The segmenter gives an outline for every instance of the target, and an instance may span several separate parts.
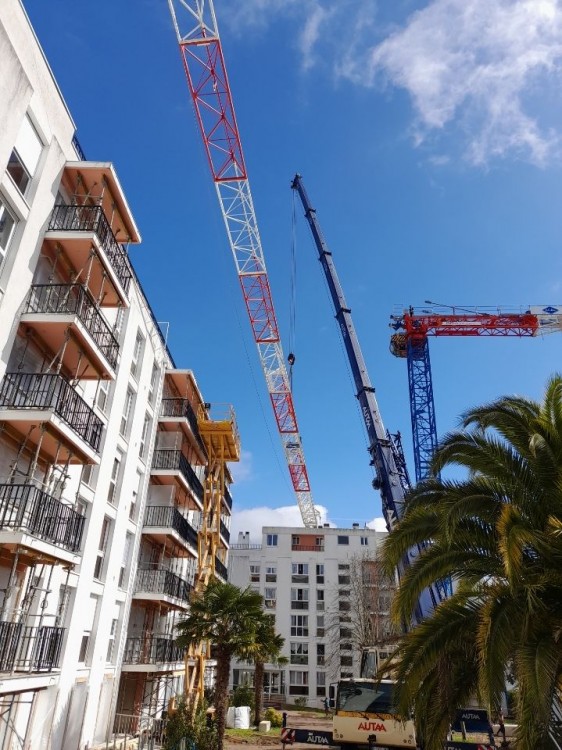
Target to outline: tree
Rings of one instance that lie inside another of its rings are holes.
[[[562,516],[562,377],[556,376],[549,381],[542,404],[522,397],[506,397],[469,411],[462,417],[461,428],[445,437],[433,459],[433,477],[421,483],[408,495],[404,517],[383,544],[384,563],[388,572],[396,568],[407,552],[420,543],[426,547],[404,574],[393,602],[393,617],[397,623],[411,620],[418,597],[426,587],[448,576],[454,581],[454,594],[436,608],[433,614],[402,637],[397,656],[397,695],[402,711],[414,706],[416,715],[424,718],[426,749],[440,749],[454,711],[476,694],[492,708],[499,706],[508,670],[514,673],[518,686],[516,713],[518,724],[518,748],[548,748],[548,731],[552,705],[562,673],[562,538],[559,533]],[[463,479],[439,479],[437,473],[449,466],[466,470]]]
[[[254,645],[258,637],[258,629],[265,616],[262,609],[263,600],[260,594],[248,588],[242,590],[231,584],[213,579],[203,590],[192,599],[189,613],[186,619],[177,624],[177,628],[180,634],[177,639],[178,644],[187,649],[190,645],[206,641],[211,643],[213,655],[217,662],[215,697],[216,721],[218,738],[217,750],[223,750],[228,702],[228,686],[231,661],[233,657],[242,658]]]
[[[273,619],[264,613],[264,616],[257,625],[256,638],[254,642],[246,651],[243,658],[254,663],[254,722],[256,726],[260,724],[263,699],[263,691],[265,663],[286,663],[287,659],[281,655],[285,640],[281,635],[275,632]]]

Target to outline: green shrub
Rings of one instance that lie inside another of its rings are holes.
[[[255,707],[254,692],[253,686],[245,685],[239,685],[234,690],[230,701],[230,705],[236,707],[245,706],[249,706],[253,711]]]
[[[268,707],[264,713],[264,718],[266,721],[270,721],[273,728],[277,728],[282,726],[282,713],[272,707]]]
[[[204,702],[200,704],[193,717],[190,716],[184,701],[180,700],[177,709],[168,717],[165,728],[165,736],[164,747],[168,750],[175,750],[183,740],[187,740],[187,747],[195,747],[199,750],[215,750],[217,746],[217,735],[215,722],[210,720],[207,714],[207,706]]]
[[[304,696],[300,696],[296,698],[294,702],[296,706],[301,707],[305,707],[307,704],[307,698]]]

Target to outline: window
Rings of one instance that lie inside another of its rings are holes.
[[[291,637],[308,637],[308,615],[291,615]]]
[[[264,595],[264,604],[267,609],[274,609],[276,606],[276,588],[272,587],[266,587]]]
[[[99,380],[98,387],[96,399],[96,404],[99,409],[104,413],[106,413],[106,409],[108,405],[109,390],[110,386],[110,381],[106,380]]]
[[[341,666],[352,667],[353,665],[353,656],[349,656],[345,655],[347,656],[341,656],[340,658],[340,662]]]
[[[139,455],[140,458],[145,458],[147,445],[148,445],[148,440],[150,433],[151,420],[150,415],[146,412],[144,422],[140,440]]]
[[[292,538],[292,545],[294,546],[296,545],[300,545],[300,537],[295,535],[293,535]]]
[[[123,307],[119,307],[117,312],[116,319],[114,327],[113,332],[116,338],[118,338],[120,333],[122,329],[125,313],[125,309]]]
[[[350,611],[351,609],[351,605],[349,601],[344,600],[340,600],[339,603],[339,611]]]
[[[276,534],[268,534],[266,538],[266,545],[269,546],[277,546],[278,544],[278,535]]]
[[[316,672],[317,696],[324,696],[326,691],[326,672]]]
[[[275,565],[267,565],[266,568],[266,582],[276,582],[277,580],[277,569]]]
[[[342,563],[338,564],[338,570],[341,571],[349,571],[350,569],[350,565],[348,564],[340,564]]]
[[[81,482],[88,486],[92,487],[93,476],[93,472],[94,466],[91,464],[87,464],[83,466],[81,476]]]
[[[368,541],[369,543],[368,537],[363,537],[362,535],[361,540],[361,546],[368,546]]]
[[[260,565],[252,564],[250,566],[250,581],[253,582],[258,582],[259,584],[260,578]]]
[[[317,603],[317,610],[319,611],[323,611],[325,607],[325,592],[323,589],[319,589],[316,593]]]
[[[110,634],[108,642],[108,646],[106,656],[106,663],[113,663],[114,653],[114,649],[120,614],[121,604],[116,602],[115,607],[114,615],[111,624]]]
[[[9,159],[7,170],[16,185],[22,194],[25,195],[28,187],[36,171],[43,146],[36,131],[27,115],[23,122],[17,137],[16,142]]]
[[[324,637],[325,633],[325,624],[324,615],[318,615],[317,618],[317,637]]]
[[[338,584],[341,585],[350,585],[350,576],[348,575],[339,575],[338,578]]]
[[[120,430],[120,434],[125,438],[127,438],[128,434],[129,423],[132,412],[134,397],[134,393],[130,386],[127,390],[123,413],[121,419]]]
[[[151,379],[149,389],[149,401],[151,404],[153,403],[157,388],[157,384],[159,371],[156,362],[154,362],[152,368]]]
[[[6,256],[10,241],[12,237],[16,221],[12,214],[9,211],[0,197],[0,269],[1,269]]]
[[[309,593],[308,589],[292,588],[291,591],[291,609],[308,609]]]
[[[137,504],[140,493],[142,488],[143,476],[142,472],[137,470],[137,485],[135,489],[132,493],[131,503],[129,510],[129,519],[135,522],[137,511]]]
[[[84,663],[88,654],[88,650],[90,637],[90,632],[84,632],[82,639],[79,653],[79,657],[78,659],[79,663]]]
[[[129,563],[132,544],[133,536],[131,533],[127,532],[122,560],[118,580],[118,587],[122,589],[126,588],[129,568]]]
[[[338,593],[340,598],[349,598],[351,594],[349,589],[340,589]]]
[[[289,693],[293,695],[308,695],[308,686],[309,682],[308,677],[308,672],[294,671],[290,670],[289,675]]]
[[[316,583],[319,584],[324,584],[324,564],[317,564],[316,567]]]
[[[309,568],[308,564],[304,563],[292,563],[292,582],[298,583],[308,583],[308,572]]]
[[[352,644],[348,642],[340,642],[340,650],[347,651],[351,651],[352,649]]]
[[[142,363],[142,356],[144,345],[144,338],[139,330],[137,332],[131,365],[131,375],[137,380],[140,373]]]
[[[118,496],[118,488],[120,476],[120,472],[123,455],[121,451],[117,450],[116,456],[114,458],[110,480],[107,499],[108,503],[115,505],[117,504]]]
[[[340,639],[344,639],[353,637],[352,636],[351,629],[347,628],[340,628]]]
[[[296,642],[290,644],[290,663],[300,665],[307,665],[308,663],[309,646],[308,643],[300,643]]]
[[[316,646],[317,658],[316,656],[317,661],[317,665],[325,665],[325,644],[317,644]]]
[[[105,517],[103,521],[98,548],[97,557],[94,570],[94,578],[101,580],[103,572],[103,567],[104,559],[107,548],[111,525],[111,518]]]
[[[338,545],[349,545],[349,536],[345,535],[338,535],[337,540]]]

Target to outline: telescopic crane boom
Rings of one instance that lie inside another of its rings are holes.
[[[312,208],[301,177],[298,173],[292,183],[292,188],[298,192],[318,251],[319,259],[325,274],[340,330],[354,379],[357,396],[368,437],[371,462],[375,469],[376,478],[372,486],[380,490],[383,510],[388,530],[391,531],[404,512],[404,498],[410,487],[404,461],[393,437],[385,430],[375,395],[375,390],[371,383],[348,306],[335,267],[332,255],[325,241],[316,217],[316,211]],[[446,596],[448,583],[445,582],[439,589],[426,590],[419,603],[416,619],[421,620]],[[416,556],[416,550],[412,550],[411,557]]]
[[[293,486],[305,527],[316,527],[318,523],[309,483],[308,475],[277,323],[252,197],[212,0],[168,0],[170,10],[200,131],[217,194],[242,291]]]

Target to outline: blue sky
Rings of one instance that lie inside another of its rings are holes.
[[[403,432],[413,475],[406,365],[388,352],[390,313],[427,300],[467,306],[556,304],[562,302],[561,128],[562,2],[553,0],[216,0],[215,6],[273,294],[287,355],[289,348],[292,176],[301,172],[337,266],[387,428]],[[244,448],[235,491],[235,530],[298,520],[290,484],[215,194],[201,145],[166,0],[81,3],[63,0],[23,0],[75,120],[81,145],[90,159],[114,161],[144,239],[130,254],[159,320],[169,322],[169,344],[179,366],[193,368],[206,399],[235,404]],[[297,205],[297,295],[294,394],[314,500],[338,526],[369,522],[381,514],[379,495],[372,490],[365,435],[321,270],[301,210]],[[508,392],[539,398],[548,376],[560,367],[561,338],[554,335],[538,339],[443,339],[430,341],[438,429],[441,434],[454,427],[459,414],[470,406]]]

